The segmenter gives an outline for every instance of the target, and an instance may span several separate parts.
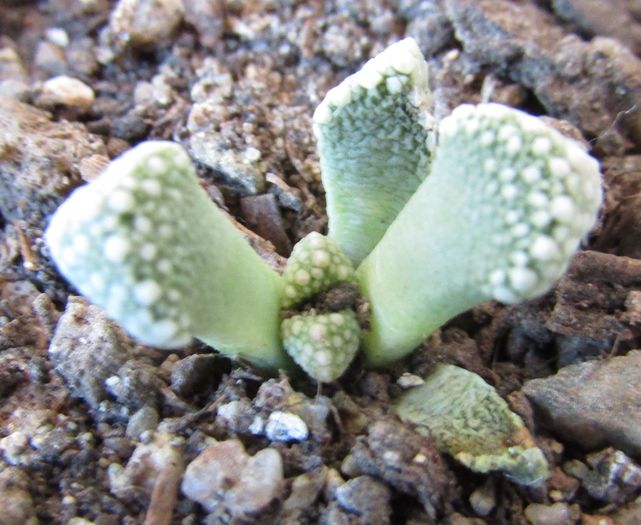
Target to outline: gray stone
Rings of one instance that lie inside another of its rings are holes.
[[[546,505],[534,503],[527,506],[524,512],[526,518],[531,525],[573,525],[577,523],[580,516],[580,511],[577,505],[571,506],[566,503],[559,502],[551,505]]]
[[[106,153],[102,139],[88,133],[84,125],[78,123],[52,122],[48,114],[11,97],[0,96],[0,212],[8,221],[21,220],[41,226],[41,219],[55,209],[69,191],[73,179],[79,180],[79,164],[81,159],[89,155]]]
[[[641,29],[628,0],[610,0],[606,2],[599,0],[552,0],[552,8],[560,17],[574,25],[583,33],[593,36],[598,35],[608,36],[618,39],[638,54],[641,50]]]
[[[641,61],[626,47],[613,39],[598,37],[587,43],[575,35],[568,35],[552,15],[532,3],[515,2],[507,0],[444,0],[445,10],[454,27],[457,38],[463,43],[465,51],[481,64],[494,68],[496,72],[532,90],[550,116],[567,120],[581,129],[584,134],[596,137],[596,147],[604,152],[621,154],[628,140],[641,145],[640,107],[635,104],[641,94]]]
[[[145,405],[131,416],[128,422],[126,430],[126,434],[130,439],[138,440],[144,432],[153,431],[157,428],[159,420],[159,416],[156,409]]]
[[[120,0],[112,12],[110,17],[109,30],[114,41],[123,47],[129,45],[133,47],[139,47],[162,43],[170,36],[183,19],[184,13],[184,8],[181,0]]]
[[[586,456],[586,464],[576,460],[567,462],[564,466],[564,470],[572,476],[581,480],[583,486],[592,497],[602,502],[619,504],[628,502],[641,488],[641,467],[621,451],[609,448]]]
[[[188,498],[198,502],[208,511],[212,512],[223,507],[234,517],[241,519],[248,516],[254,516],[268,509],[274,501],[282,497],[283,487],[283,463],[280,455],[275,449],[263,449],[251,457],[246,453],[242,444],[236,440],[228,440],[210,445],[187,466],[182,484],[182,491]]]
[[[633,456],[641,456],[641,385],[638,380],[641,375],[641,351],[633,351],[624,356],[616,357],[603,361],[593,361],[565,367],[552,377],[528,381],[523,388],[523,392],[539,409],[547,426],[556,433],[586,449],[602,448],[611,445]]]
[[[352,449],[341,465],[341,470],[350,477],[355,477],[360,474],[366,474],[383,480],[401,492],[418,498],[428,515],[435,517],[450,489],[449,473],[433,442],[394,419],[381,419],[370,425],[368,435],[359,437]]]
[[[391,494],[390,489],[383,483],[369,476],[360,476],[348,481],[336,489],[336,498],[338,503],[345,511],[358,515],[362,523],[366,523],[372,525],[385,525],[390,523],[391,511],[391,504],[390,506]]]
[[[93,408],[97,409],[100,402],[108,397],[104,382],[116,373],[129,357],[127,350],[122,344],[113,326],[98,307],[88,304],[83,298],[71,297],[64,313],[60,319],[49,349],[49,356],[54,365],[55,370],[65,379],[73,395],[83,399]]]

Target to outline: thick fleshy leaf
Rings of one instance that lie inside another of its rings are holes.
[[[259,365],[274,369],[287,364],[287,357],[281,347],[279,334],[282,279],[266,265],[200,187],[189,157],[179,145],[170,142],[150,141],[137,146],[112,162],[96,180],[77,190],[62,204],[53,217],[46,233],[46,239],[53,257],[61,272],[81,293],[106,310],[107,314],[143,343],[162,347],[173,348],[186,344],[195,336],[228,354],[239,355]]]
[[[357,270],[361,292],[369,301],[372,314],[371,329],[365,336],[364,349],[368,364],[380,366],[400,358],[413,350],[426,336],[456,315],[484,301],[492,299],[512,303],[536,297],[548,291],[563,273],[582,239],[595,223],[602,196],[599,164],[578,144],[536,118],[520,111],[496,104],[462,105],[439,124],[439,137],[429,175],[394,221],[374,250]]]
[[[314,113],[314,129],[318,141],[322,178],[327,197],[327,211],[329,219],[329,236],[337,241],[355,266],[371,251],[391,222],[427,175],[430,158],[428,143],[433,135],[434,122],[429,113],[429,94],[427,65],[415,41],[409,38],[392,45],[365,64],[362,69],[329,91]]]

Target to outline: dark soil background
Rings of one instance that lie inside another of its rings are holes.
[[[641,222],[641,2],[637,0],[330,0],[120,0],[52,0],[39,2],[0,0],[0,524],[269,524],[535,524],[630,525],[641,523],[641,360]],[[387,371],[366,371],[356,362],[343,379],[316,394],[316,386],[303,377],[269,379],[198,344],[173,353],[139,346],[70,289],[53,267],[41,237],[49,216],[72,189],[95,177],[109,160],[145,138],[165,138],[182,143],[197,164],[204,189],[236,220],[258,251],[277,267],[302,235],[326,227],[323,194],[311,126],[311,113],[327,91],[390,43],[413,35],[429,62],[437,117],[463,102],[499,101],[545,117],[568,133],[587,142],[603,167],[606,200],[601,221],[556,289],[538,300],[510,308],[491,302],[453,320],[405,362]],[[526,422],[550,462],[553,475],[540,487],[521,488],[498,474],[476,475],[437,452],[431,442],[391,415],[390,402],[439,362],[455,363],[477,373],[494,385]]]

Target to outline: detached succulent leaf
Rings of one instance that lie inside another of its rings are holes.
[[[355,272],[352,264],[335,241],[317,232],[312,232],[296,244],[288,260],[287,265],[283,273],[283,280],[285,285],[283,303],[283,308],[290,308],[311,298],[315,295],[337,285],[355,282]]]
[[[185,345],[195,336],[225,353],[240,356],[260,366],[273,369],[287,365],[288,361],[280,342],[280,306],[282,283],[281,277],[266,265],[200,187],[189,157],[179,145],[170,142],[152,141],[141,144],[112,162],[96,180],[74,192],[60,207],[52,219],[46,234],[46,241],[61,272],[82,293],[101,307],[137,339],[146,344],[169,348]]]
[[[329,219],[329,236],[335,239],[355,265],[367,255],[382,236],[389,225],[428,173],[430,154],[427,146],[435,126],[428,111],[429,103],[428,72],[426,63],[415,41],[410,38],[392,45],[366,63],[362,69],[329,91],[314,113],[314,128],[318,143],[323,183],[327,197],[327,211]]]
[[[484,301],[491,299],[512,303],[536,297],[549,290],[565,270],[572,255],[595,222],[602,196],[599,166],[576,142],[563,136],[540,120],[517,110],[496,104],[462,105],[440,123],[438,142],[428,178],[424,181],[388,229],[383,238],[357,271],[361,292],[369,301],[372,314],[370,331],[365,336],[365,356],[370,365],[383,365],[406,355],[434,330],[456,315]]]
[[[474,373],[452,365],[440,365],[426,379],[424,384],[409,390],[395,403],[395,410],[402,420],[418,425],[418,430],[430,436],[439,448],[473,470],[482,473],[495,470],[503,471],[507,477],[520,484],[531,485],[541,482],[549,476],[548,464],[542,452],[536,445],[520,417],[512,412],[506,403],[491,386]]]
[[[312,377],[318,381],[327,383],[335,380],[343,374],[353,359],[358,350],[360,338],[360,328],[354,312],[349,310],[324,314],[302,314],[283,320],[281,329],[282,333],[283,343],[288,353],[301,368]]]

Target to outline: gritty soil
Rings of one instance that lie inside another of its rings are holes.
[[[640,524],[641,512],[641,366],[641,255],[641,2],[634,0],[328,0],[130,0],[43,0],[39,2],[0,0],[0,524],[221,524],[225,523],[344,524]],[[429,62],[437,117],[463,102],[497,101],[549,118],[549,122],[586,143],[602,164],[606,197],[600,221],[556,288],[540,299],[512,307],[489,302],[449,322],[401,365],[371,372],[356,362],[342,379],[321,389],[303,376],[269,378],[198,343],[172,353],[140,346],[70,289],[56,271],[41,238],[49,216],[72,190],[97,176],[108,161],[144,139],[159,138],[181,142],[197,164],[202,186],[273,266],[279,268],[295,242],[311,231],[324,231],[327,221],[310,116],[326,92],[387,45],[405,36],[414,36]],[[537,487],[520,487],[498,474],[475,474],[438,452],[430,440],[396,419],[389,405],[408,386],[441,362],[459,364],[489,381],[524,420],[552,466],[551,479]],[[205,477],[206,466],[218,473],[216,479]],[[127,9],[146,13],[137,20]]]

